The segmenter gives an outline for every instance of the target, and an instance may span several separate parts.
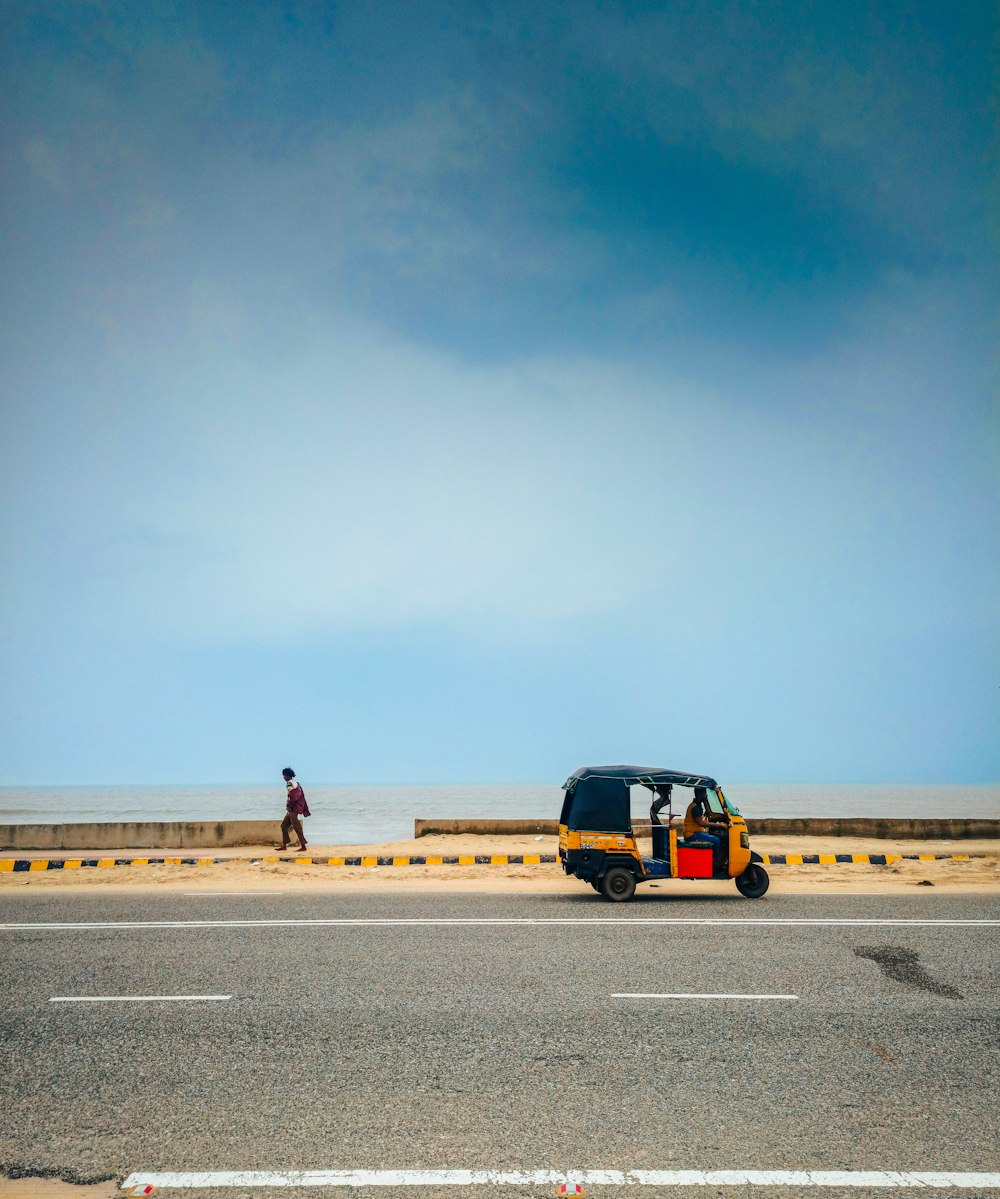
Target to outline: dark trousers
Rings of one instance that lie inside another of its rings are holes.
[[[281,824],[282,844],[287,844],[289,840],[289,831],[292,830],[298,838],[300,847],[305,846],[306,841],[301,821],[298,815],[288,812],[285,816]]]

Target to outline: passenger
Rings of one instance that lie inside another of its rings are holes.
[[[669,809],[671,804],[672,784],[667,784],[655,787],[655,798],[650,809],[650,815],[652,846],[653,857],[660,860],[669,859],[668,836],[668,830],[663,825],[659,814],[665,806]]]
[[[659,814],[663,807],[671,805],[672,783],[655,787],[655,793],[656,797],[650,809],[650,819],[652,825],[662,825]]]

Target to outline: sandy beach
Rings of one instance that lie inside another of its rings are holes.
[[[345,867],[264,859],[275,856],[273,849],[233,848],[215,853],[165,850],[71,853],[6,853],[3,857],[46,858],[179,856],[204,860],[205,864],[94,868],[0,874],[0,889],[7,892],[40,887],[67,891],[101,889],[243,892],[286,891],[377,893],[384,892],[576,893],[584,884],[563,875],[558,863],[487,865],[417,865]],[[772,893],[904,893],[929,884],[952,893],[1000,892],[1000,842],[994,840],[928,841],[793,837],[755,838],[752,848],[766,855],[800,854],[969,855],[969,860],[903,860],[885,866],[855,863],[816,865],[769,865]],[[364,845],[308,846],[310,857],[361,856],[379,857],[497,855],[556,855],[559,847],[555,836],[436,836]],[[732,882],[678,881],[643,884],[673,895],[731,893]],[[640,850],[650,853],[649,842],[640,838]],[[226,857],[226,862],[211,863],[211,857]]]

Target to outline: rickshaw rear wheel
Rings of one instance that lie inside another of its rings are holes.
[[[748,898],[761,898],[769,888],[769,876],[762,866],[752,862],[735,880],[737,888],[742,895]]]
[[[612,867],[604,873],[600,881],[600,892],[608,900],[614,902],[623,902],[631,899],[634,894],[636,887],[635,878],[631,871],[623,867]]]

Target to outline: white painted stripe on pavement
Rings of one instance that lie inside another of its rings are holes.
[[[132,996],[86,996],[64,997],[51,997],[49,1001],[54,1003],[129,1002],[194,1001],[224,1001],[232,999],[232,995],[134,995]]]
[[[868,1171],[635,1170],[521,1171],[459,1170],[344,1170],[336,1171],[255,1171],[180,1173],[133,1173],[124,1180],[123,1189],[141,1186],[179,1188],[356,1187],[443,1186],[553,1186],[562,1183],[589,1185],[627,1185],[669,1187],[704,1186],[767,1186],[879,1188],[1000,1189],[1000,1173]]]
[[[711,1000],[798,1000],[799,996],[792,994],[742,994],[710,993],[612,993],[611,998],[660,999],[688,999]]]
[[[42,931],[120,929],[316,927],[428,927],[511,926],[528,927],[579,926],[629,928],[680,926],[744,927],[749,926],[802,927],[999,927],[1000,919],[977,919],[759,918],[702,917],[696,918],[661,917],[613,918],[527,918],[289,918],[229,920],[128,921],[80,922],[18,922],[0,923],[0,931]]]

